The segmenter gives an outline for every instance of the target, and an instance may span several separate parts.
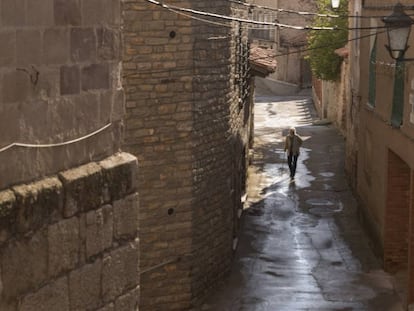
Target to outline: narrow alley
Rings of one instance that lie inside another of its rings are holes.
[[[392,311],[403,310],[399,297],[403,296],[394,278],[382,270],[380,262],[370,249],[370,241],[358,221],[357,203],[347,184],[344,169],[344,140],[333,126],[318,124],[310,95],[283,97],[265,93],[256,96],[255,111],[255,134],[254,157],[249,173],[248,201],[243,218],[243,227],[231,274],[203,306],[202,310],[226,311],[231,310],[261,311],[330,310],[353,310]],[[283,150],[284,138],[290,126],[295,126],[299,135],[304,139],[295,180],[291,183]]]

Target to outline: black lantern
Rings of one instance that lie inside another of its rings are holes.
[[[387,29],[388,43],[386,47],[390,54],[393,59],[402,61],[409,59],[404,59],[404,55],[409,47],[407,44],[410,34],[411,26],[414,22],[414,20],[405,13],[403,5],[400,3],[398,3],[394,6],[392,14],[386,17],[382,18],[383,23],[384,22]]]
[[[333,9],[335,9],[339,8],[340,4],[340,0],[331,0],[331,4]]]

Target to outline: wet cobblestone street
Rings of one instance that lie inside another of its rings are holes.
[[[293,97],[257,96],[255,106],[255,136],[254,155],[249,173],[248,199],[243,216],[242,231],[231,274],[214,292],[201,310],[286,311],[305,310],[320,311],[325,310],[403,311],[400,299],[402,295],[392,276],[382,270],[380,261],[372,252],[369,239],[358,221],[357,203],[347,184],[344,169],[344,139],[332,125],[314,125],[315,115],[310,97],[305,95]],[[290,126],[295,126],[299,135],[304,139],[295,180],[291,182],[284,151],[284,138]]]

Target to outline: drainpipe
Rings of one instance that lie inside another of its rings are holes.
[[[395,68],[394,80],[393,99],[392,106],[391,125],[396,128],[398,128],[402,125],[403,121],[404,99],[404,90],[405,68],[405,64],[402,60],[397,60]]]

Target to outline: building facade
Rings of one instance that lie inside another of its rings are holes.
[[[228,0],[198,1],[173,1],[173,7],[159,3],[139,0],[124,2],[124,46],[123,79],[126,91],[125,148],[139,159],[140,167],[138,185],[140,200],[140,230],[141,310],[188,310],[204,297],[208,292],[229,270],[236,244],[245,184],[251,127],[251,110],[249,83],[247,33],[239,22],[219,19],[192,14],[182,8],[230,16],[247,17],[245,9],[236,10]]]
[[[325,81],[313,77],[313,94],[314,104],[320,118],[332,123],[346,139],[345,141],[346,147],[345,168],[349,183],[356,189],[357,178],[358,158],[359,116],[359,112],[361,99],[360,90],[360,64],[361,22],[362,0],[356,0],[354,1],[348,1],[348,12],[351,17],[348,21],[349,28],[348,35],[348,42],[344,42],[342,47],[335,50],[335,53],[343,58],[339,77],[337,81]]]
[[[384,269],[395,274],[401,296],[407,307],[414,303],[414,280],[413,233],[414,227],[412,221],[414,213],[414,115],[413,111],[414,101],[414,70],[411,62],[397,61],[392,58],[386,48],[387,36],[382,17],[390,15],[396,2],[385,0],[349,1],[349,42],[340,52],[346,54],[346,62],[342,68],[341,79],[336,83],[317,81],[314,85],[314,96],[320,116],[326,117],[338,127],[346,139],[346,156],[345,167],[349,180],[359,200],[362,218],[373,238],[375,249],[383,261]],[[410,47],[404,57],[413,58],[414,52]],[[409,1],[400,1],[403,5],[411,7]],[[412,45],[414,38],[410,37],[408,45]],[[345,115],[344,119],[339,117]]]
[[[351,177],[361,202],[361,209],[377,244],[377,248],[382,256],[385,269],[403,276],[407,280],[402,295],[408,306],[414,302],[414,280],[413,233],[414,227],[412,221],[414,213],[414,120],[413,106],[414,90],[414,70],[411,63],[396,61],[390,57],[386,48],[387,34],[379,28],[384,25],[379,17],[390,15],[395,2],[391,1],[367,0],[362,2],[358,1],[352,9],[370,18],[359,19],[362,28],[358,31],[365,38],[354,44],[354,51],[350,53],[352,59],[350,72],[352,99],[349,104],[353,123],[358,126],[356,147],[353,153],[357,157],[351,159],[356,169]],[[414,49],[408,49],[406,57],[414,57]],[[414,40],[412,36],[407,45],[412,45]],[[400,1],[404,5],[410,5],[409,1]],[[356,108],[357,114],[351,112]]]

